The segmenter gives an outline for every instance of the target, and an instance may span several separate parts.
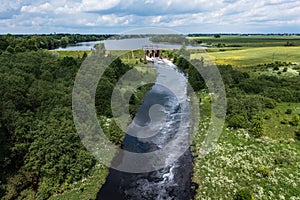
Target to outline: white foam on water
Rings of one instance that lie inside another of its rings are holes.
[[[172,62],[168,60],[164,60],[164,64],[155,64],[158,72],[157,84],[161,84],[170,90],[175,96],[169,96],[163,109],[158,110],[166,114],[166,120],[163,125],[159,122],[152,122],[151,126],[156,130],[159,126],[163,126],[159,130],[159,134],[153,137],[145,139],[145,141],[150,142],[160,148],[168,148],[169,154],[165,157],[157,154],[155,158],[150,158],[154,165],[155,165],[154,161],[161,158],[166,163],[166,167],[153,173],[150,177],[139,179],[134,183],[132,183],[132,187],[127,192],[132,199],[144,199],[144,197],[151,199],[156,199],[158,200],[165,199],[169,200],[174,199],[174,196],[170,196],[170,188],[174,188],[178,185],[175,180],[176,170],[180,165],[178,160],[169,165],[168,164],[180,155],[181,155],[185,152],[189,142],[190,120],[189,121],[190,105],[187,99],[187,79],[182,73],[178,71],[176,66],[172,64]]]

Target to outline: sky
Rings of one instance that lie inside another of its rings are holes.
[[[0,33],[4,34],[9,33],[15,34],[28,33],[94,33],[98,34],[111,33],[125,33],[136,29],[149,27],[156,28],[167,28],[182,33],[300,33],[300,0],[12,0],[0,0]]]

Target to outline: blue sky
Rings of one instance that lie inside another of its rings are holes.
[[[125,0],[20,0],[1,0],[0,15],[0,33],[58,33],[62,32],[79,33],[120,33],[138,28],[152,27],[169,28],[184,33],[263,33],[300,33],[300,0]]]

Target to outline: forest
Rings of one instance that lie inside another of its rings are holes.
[[[1,65],[0,72],[1,79],[0,138],[0,199],[48,199],[51,195],[61,193],[69,189],[71,185],[89,175],[96,166],[96,159],[84,147],[75,129],[72,112],[72,93],[75,77],[83,61],[87,56],[86,52],[82,57],[63,57],[56,53],[43,49],[32,49],[29,45],[22,46],[25,51],[11,51],[9,47],[16,48],[28,39],[9,36],[5,36],[6,40],[12,39],[6,49],[1,51],[0,60]],[[110,105],[113,86],[124,73],[133,67],[123,63],[119,58],[115,57],[102,78],[100,79],[96,93],[96,108],[100,123],[108,124],[105,133],[111,141],[119,145],[124,135],[116,125],[114,121],[110,119],[112,115]],[[138,89],[130,99],[130,114],[133,116],[141,103],[145,92],[149,89],[150,85]],[[107,171],[107,167],[101,166],[98,173],[103,174]],[[146,72],[136,71],[142,75]]]
[[[60,47],[67,47],[68,45],[75,44],[79,42],[84,42],[104,40],[114,35],[91,35],[69,34],[61,34],[39,35],[17,35],[7,34],[5,35],[0,35],[0,51],[7,51],[11,53],[18,52],[24,52],[29,50],[36,51],[40,49],[46,49],[51,50],[56,49]]]

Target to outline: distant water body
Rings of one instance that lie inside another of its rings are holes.
[[[143,46],[148,45],[157,45],[159,48],[164,49],[177,49],[181,48],[181,45],[177,44],[167,44],[153,43],[148,39],[150,38],[134,38],[130,39],[122,39],[118,40],[114,39],[110,39],[102,41],[82,42],[78,43],[74,45],[71,45],[65,48],[61,47],[55,50],[89,50],[93,49],[94,45],[101,43],[104,43],[107,50],[124,50],[141,49]],[[187,48],[192,49],[199,48],[203,48],[205,47],[197,46],[187,46]]]

